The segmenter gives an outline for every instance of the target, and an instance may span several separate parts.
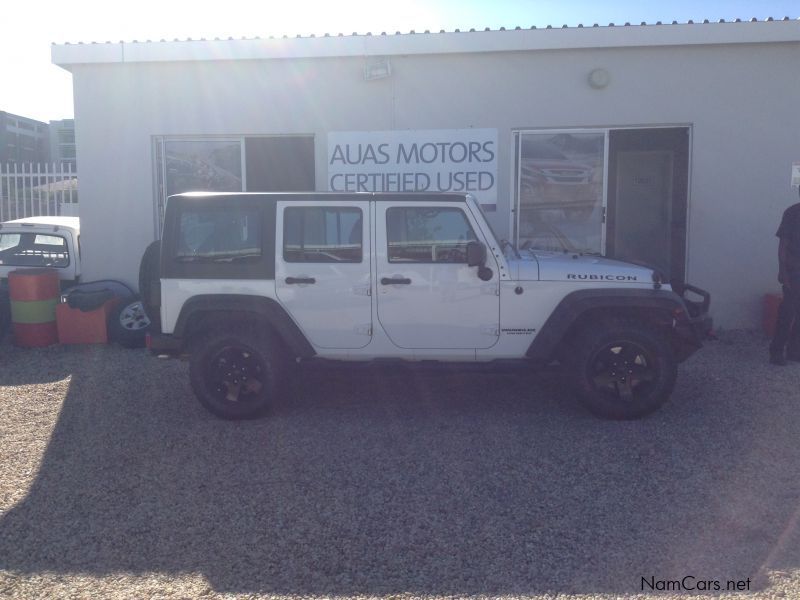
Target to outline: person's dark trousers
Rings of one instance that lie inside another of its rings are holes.
[[[783,356],[785,350],[786,356],[795,360],[800,360],[800,274],[791,278],[790,287],[783,285],[783,299],[778,311],[775,334],[770,345],[770,356]]]

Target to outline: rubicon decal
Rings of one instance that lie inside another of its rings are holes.
[[[638,276],[634,275],[623,275],[619,274],[615,275],[609,274],[575,274],[569,273],[566,277],[571,280],[583,280],[606,281],[638,281]]]

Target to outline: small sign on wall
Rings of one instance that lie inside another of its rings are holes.
[[[796,161],[798,162],[793,162],[792,166],[791,183],[792,188],[795,189],[800,188],[800,161]]]
[[[475,196],[485,211],[497,211],[497,129],[454,129],[450,130],[362,131],[350,132],[332,132],[328,134],[328,190],[340,192],[468,192]]]

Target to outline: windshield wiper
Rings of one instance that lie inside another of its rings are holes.
[[[259,253],[250,253],[246,254],[226,255],[217,256],[197,255],[185,255],[176,257],[177,261],[186,263],[195,262],[215,263],[220,262],[235,262],[240,260],[256,258],[262,255]]]
[[[210,258],[211,262],[235,262],[241,260],[254,258],[261,257],[260,253],[251,253],[247,254],[242,254],[223,256]]]

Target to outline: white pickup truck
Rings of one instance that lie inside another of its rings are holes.
[[[670,395],[676,378],[676,365],[695,351],[711,328],[708,293],[688,285],[675,290],[654,269],[589,255],[518,250],[497,238],[474,198],[461,194],[194,194],[169,197],[162,240],[149,248],[142,266],[141,291],[150,315],[160,311],[160,330],[149,338],[151,350],[158,355],[189,356],[192,387],[201,403],[216,415],[233,420],[262,414],[277,394],[293,363],[314,358],[337,361],[401,360],[482,363],[500,360],[532,365],[562,362],[580,397],[593,412],[611,418],[637,418],[656,410]],[[684,295],[691,289],[702,299],[691,301]]]
[[[51,268],[58,273],[62,291],[73,290],[73,301],[84,295],[86,303],[103,291],[107,291],[106,295],[119,295],[121,300],[109,316],[108,327],[111,339],[127,346],[135,346],[144,343],[144,331],[150,324],[140,300],[128,287],[118,281],[86,282],[82,281],[80,241],[80,223],[78,217],[55,216],[38,216],[0,223],[0,339],[4,336],[10,327],[11,315],[8,288],[8,274],[18,269]]]

